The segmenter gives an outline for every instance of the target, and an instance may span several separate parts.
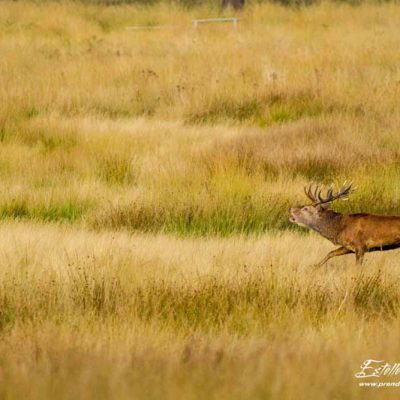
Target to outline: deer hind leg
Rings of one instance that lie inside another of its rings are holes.
[[[334,250],[328,253],[327,255],[322,261],[315,265],[317,266],[321,266],[326,263],[329,259],[338,256],[345,255],[351,253],[353,253],[354,252],[344,247],[340,247],[340,248]]]

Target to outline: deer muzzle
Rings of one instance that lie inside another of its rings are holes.
[[[296,212],[298,212],[298,208],[292,207],[289,210],[289,221],[293,223],[297,222],[296,221]]]

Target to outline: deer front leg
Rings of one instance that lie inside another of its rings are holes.
[[[357,248],[355,252],[356,256],[356,265],[362,265],[365,252],[366,251],[362,248]]]
[[[334,250],[328,253],[327,255],[322,261],[315,265],[318,267],[319,267],[326,263],[330,258],[334,257],[348,254],[354,252],[344,247],[340,247],[340,248]]]

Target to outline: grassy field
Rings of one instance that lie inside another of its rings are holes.
[[[162,3],[151,7],[84,5],[80,3],[1,2],[0,19],[0,398],[175,399],[398,399],[400,388],[360,388],[354,376],[365,359],[373,358],[400,363],[400,272],[397,252],[367,254],[364,267],[354,267],[354,255],[333,260],[320,270],[310,267],[334,247],[323,239],[288,224],[288,207],[305,202],[302,186],[312,180],[325,183],[353,180],[358,189],[348,202],[336,203],[335,210],[400,214],[400,106],[400,54],[398,48],[400,8],[395,4],[351,6],[327,3],[306,8],[285,8],[275,5],[253,5],[242,12],[238,30],[229,25],[191,27],[191,18],[232,14],[205,7],[188,9]],[[127,25],[174,25],[161,30],[129,31]]]

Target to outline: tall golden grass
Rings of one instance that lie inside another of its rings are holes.
[[[289,228],[285,217],[288,204],[301,201],[299,188],[309,180],[338,181],[351,177],[360,189],[350,210],[355,211],[363,207],[371,211],[393,213],[397,208],[397,165],[399,156],[398,61],[396,46],[398,9],[396,5],[354,7],[329,4],[298,10],[265,5],[248,8],[237,32],[229,26],[190,28],[191,17],[211,14],[207,9],[184,10],[160,5],[152,8],[120,7],[98,7],[64,3],[2,3],[1,84],[0,130],[2,159],[0,173],[5,187],[1,194],[0,215],[4,218],[85,221],[91,226],[125,227],[145,231],[167,231],[198,234],[243,232],[247,233]],[[126,31],[125,26],[164,24],[178,28],[150,31]]]
[[[273,5],[253,5],[242,12],[238,30],[227,25],[191,27],[191,18],[215,16],[216,10],[205,7],[187,10],[171,5],[106,7],[64,2],[2,2],[0,17],[0,396],[6,398],[201,398],[352,399],[399,398],[397,389],[360,389],[354,375],[365,358],[373,358],[400,361],[399,332],[400,275],[395,252],[368,255],[364,269],[354,267],[351,256],[335,260],[317,271],[309,267],[333,247],[316,236],[288,225],[287,207],[304,202],[302,186],[309,181],[336,182],[352,178],[358,189],[349,202],[335,205],[340,210],[399,214],[399,55],[397,48],[399,9],[396,4],[352,6],[326,3],[306,8],[289,9]],[[127,31],[127,25],[175,25],[173,29]]]
[[[314,238],[285,233],[275,236],[183,239],[169,236],[119,233],[90,233],[85,230],[54,225],[42,226],[19,222],[3,224],[0,229],[2,240],[0,244],[1,276],[0,291],[1,363],[1,392],[4,398],[70,398],[74,396],[85,398],[271,398],[377,398],[376,390],[360,389],[354,375],[364,359],[375,357],[392,361],[400,356],[398,337],[400,294],[398,290],[400,275],[395,258],[388,254],[374,255],[362,271],[349,259],[319,270],[311,269],[308,264],[325,252],[329,245]],[[397,398],[397,390],[385,388],[385,398]]]

